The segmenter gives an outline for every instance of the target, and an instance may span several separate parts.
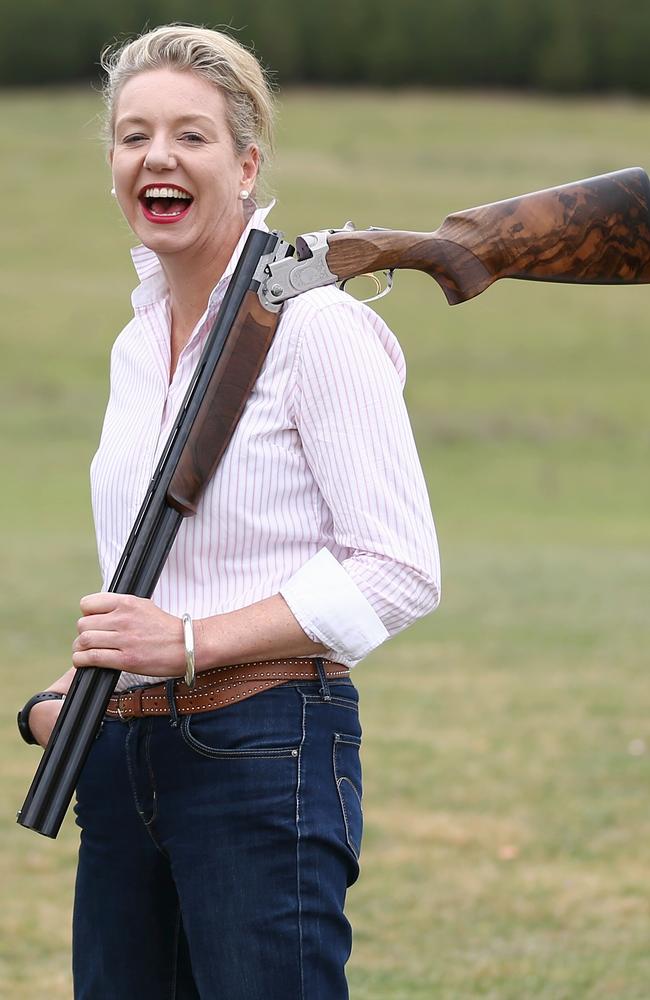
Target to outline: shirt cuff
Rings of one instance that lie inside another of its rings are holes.
[[[334,652],[348,660],[359,661],[390,636],[376,612],[353,580],[328,549],[323,548],[297,571],[279,590],[300,625],[309,637],[322,643]]]

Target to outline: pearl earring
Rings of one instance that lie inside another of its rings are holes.
[[[110,193],[113,197],[116,197],[116,192],[115,187],[112,187]]]
[[[244,189],[242,189],[239,194],[239,198],[243,201],[247,200],[249,198],[249,194],[248,190]]]

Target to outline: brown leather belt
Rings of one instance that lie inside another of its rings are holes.
[[[174,700],[178,715],[184,715],[213,710],[241,701],[258,693],[291,681],[316,681],[320,679],[316,658],[306,659],[297,658],[262,661],[213,668],[196,674],[195,686],[192,690],[180,679],[174,681]],[[149,716],[162,716],[171,714],[166,682],[124,691],[111,696],[106,712],[109,717],[119,718],[125,721],[131,718]],[[323,660],[322,664],[327,680],[347,678],[350,670],[341,664]]]

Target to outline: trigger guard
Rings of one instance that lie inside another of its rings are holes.
[[[344,291],[347,284],[355,278],[362,277],[370,277],[375,281],[377,289],[377,294],[365,299],[357,300],[364,304],[379,300],[389,294],[393,287],[393,269],[389,269],[384,272],[386,279],[386,287],[382,289],[381,283],[374,272],[367,272],[363,274],[344,279],[336,284],[341,291]]]

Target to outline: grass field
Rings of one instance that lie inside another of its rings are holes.
[[[420,275],[398,275],[394,295],[378,305],[401,339],[410,367],[407,395],[441,539],[445,590],[440,611],[375,653],[355,674],[364,701],[366,817],[362,878],[349,898],[356,943],[349,970],[353,1000],[583,1000],[646,1000],[650,993],[650,861],[648,667],[649,625],[650,476],[648,291],[502,282],[472,302],[450,310],[435,283]],[[1,615],[4,690],[0,747],[3,762],[1,879],[4,889],[0,994],[21,1000],[70,998],[69,927],[77,830],[69,819],[55,844],[23,830],[12,822],[39,757],[16,737],[15,708],[67,666],[79,596],[99,585],[86,480],[107,393],[107,358],[112,340],[129,315],[129,234],[117,215],[97,133],[98,100],[90,91],[0,94],[4,154],[0,166],[4,195],[0,279],[3,315],[0,378],[0,466],[3,470]],[[650,104],[630,101],[554,101],[503,96],[337,92],[286,93],[274,185],[280,200],[272,221],[289,234],[345,222],[430,230],[450,211],[650,160]]]

